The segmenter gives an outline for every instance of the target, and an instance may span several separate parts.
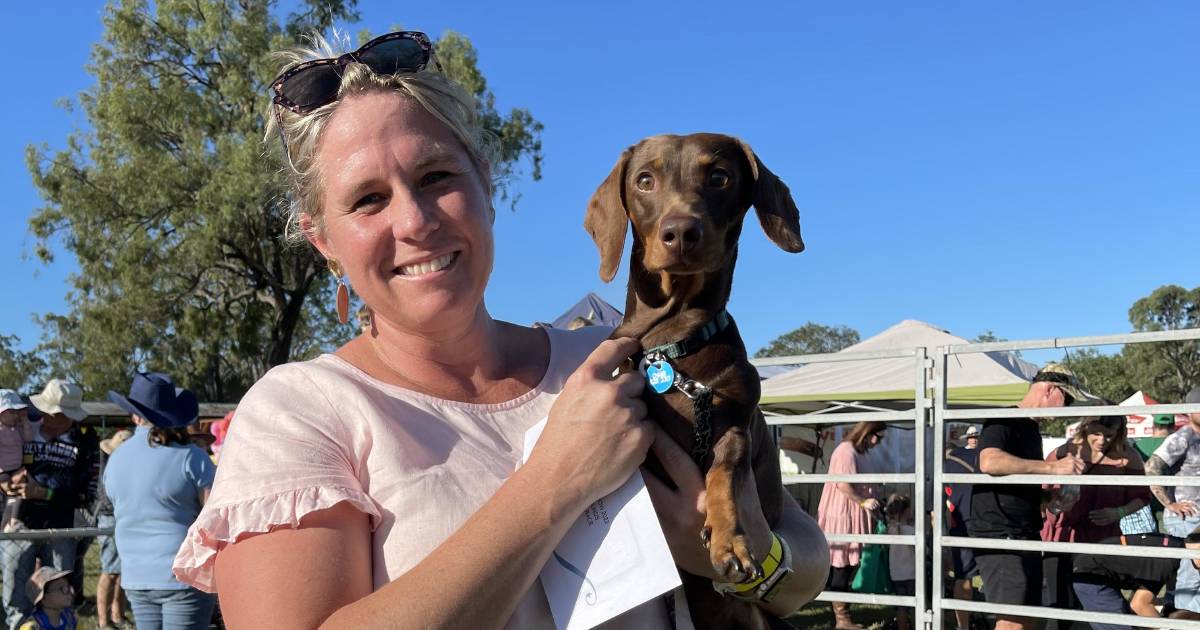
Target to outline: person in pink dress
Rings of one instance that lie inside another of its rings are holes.
[[[818,508],[818,524],[823,532],[835,534],[874,534],[875,520],[881,506],[879,499],[881,489],[878,485],[843,482],[830,482],[825,484]],[[829,474],[854,474],[875,472],[867,457],[867,452],[882,441],[887,425],[882,422],[870,421],[856,424],[833,451],[829,464]],[[835,591],[848,591],[859,565],[860,553],[863,546],[859,543],[830,543],[830,568],[828,588]],[[836,629],[843,630],[861,630],[862,626],[855,623],[850,616],[848,603],[832,602]]]

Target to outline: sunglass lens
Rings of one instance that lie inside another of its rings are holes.
[[[283,84],[282,88],[283,96],[296,106],[305,109],[318,107],[332,101],[337,95],[341,79],[340,67],[334,64],[327,64],[307,68],[289,77]]]
[[[404,71],[414,71],[424,66],[428,61],[428,53],[416,40],[405,38],[396,38],[381,43],[359,53],[360,60],[378,74],[389,75]]]

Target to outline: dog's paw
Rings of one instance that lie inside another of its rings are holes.
[[[702,529],[700,535],[701,541],[703,548],[708,549],[710,548],[712,536],[712,528],[706,525]]]
[[[716,540],[712,541],[709,547],[710,560],[714,569],[720,577],[720,581],[731,583],[740,583],[760,579],[763,575],[763,570],[760,564],[756,562],[750,552],[747,538],[743,535],[737,534],[727,538],[727,543]]]

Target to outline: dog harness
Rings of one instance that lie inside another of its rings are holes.
[[[654,392],[662,396],[673,388],[678,390],[691,400],[695,417],[693,443],[690,455],[697,463],[701,463],[711,447],[712,434],[711,419],[713,392],[710,387],[684,375],[670,362],[694,353],[702,348],[717,335],[728,328],[733,321],[727,311],[722,309],[698,331],[682,340],[652,347],[639,356],[634,354],[639,369]]]

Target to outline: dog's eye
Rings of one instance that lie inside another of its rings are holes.
[[[654,178],[649,172],[643,172],[638,175],[636,181],[636,185],[638,189],[644,192],[651,192],[654,188]]]
[[[725,170],[717,168],[710,172],[708,180],[708,186],[715,188],[724,188],[729,184],[730,178],[729,174]]]

